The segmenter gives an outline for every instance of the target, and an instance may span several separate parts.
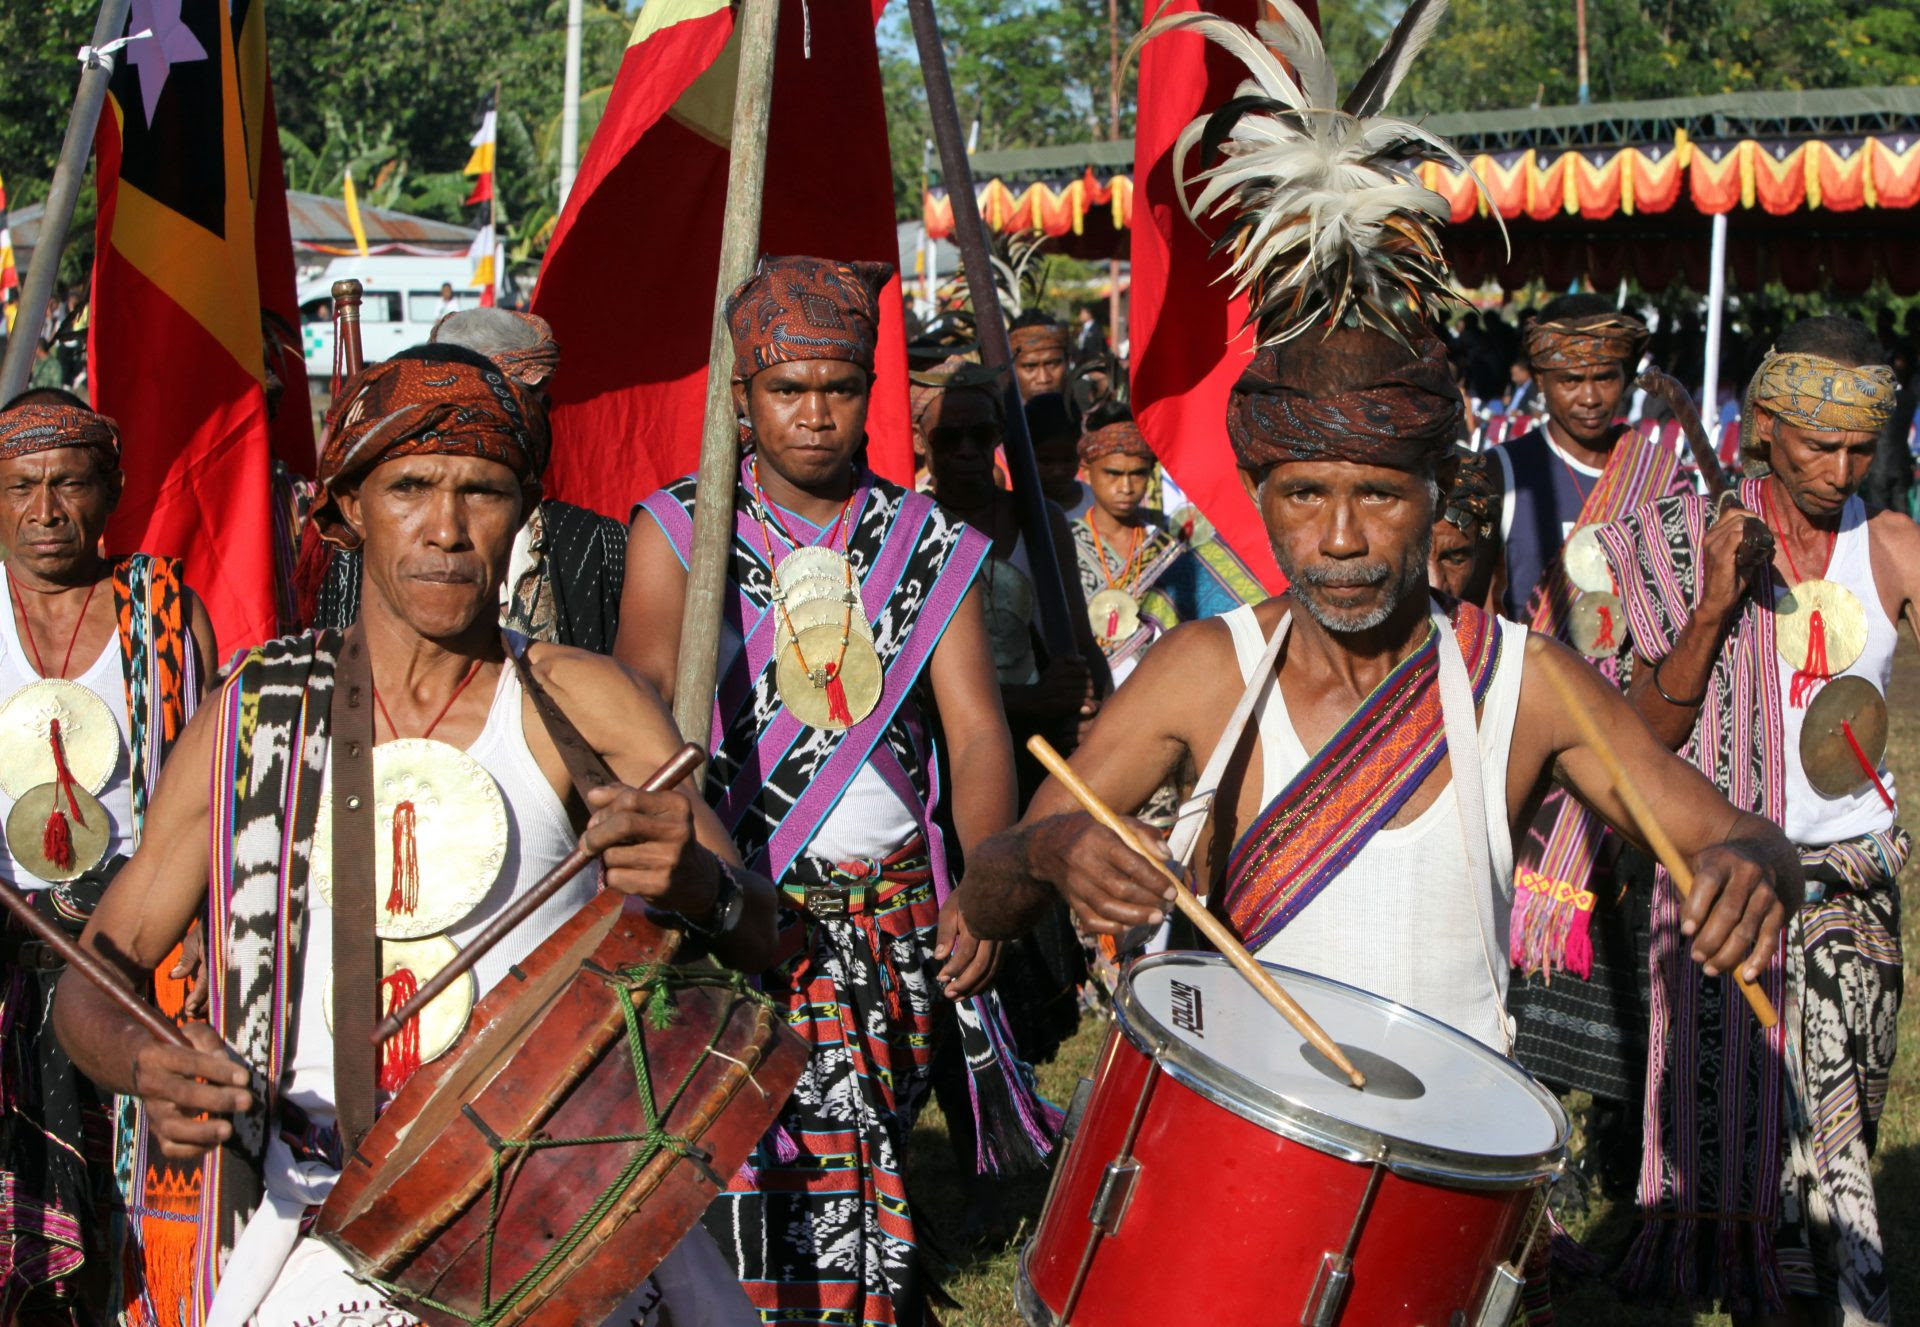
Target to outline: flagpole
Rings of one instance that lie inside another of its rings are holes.
[[[954,95],[932,0],[910,0],[909,8],[944,179],[954,211],[954,236],[973,303],[983,363],[992,368],[1006,368],[1004,442],[1016,512],[1029,556],[1041,634],[1051,659],[1078,654],[1062,573],[1017,382],[1010,368],[1012,358],[1007,327],[1002,315],[986,230],[980,215]]]
[[[583,32],[583,0],[569,0],[563,79],[563,104],[558,191],[558,207],[564,212],[577,172],[580,92]]]
[[[91,152],[94,136],[112,74],[113,56],[95,56],[84,63],[67,129],[43,211],[39,234],[20,296],[20,312],[0,366],[0,402],[10,400],[24,389],[32,371],[33,353],[40,340],[47,302],[51,296]],[[115,40],[124,31],[131,0],[103,0],[90,46],[97,50]]]
[[[682,735],[703,745],[710,739],[724,598],[734,522],[734,496],[738,481],[738,431],[731,391],[732,350],[724,313],[725,298],[753,272],[760,244],[763,190],[780,0],[742,0],[738,29],[741,45],[733,110],[729,171],[711,335],[704,423],[674,698],[674,716]]]

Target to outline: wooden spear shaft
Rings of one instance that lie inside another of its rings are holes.
[[[84,64],[66,132],[42,214],[38,237],[21,292],[16,320],[0,370],[0,403],[11,399],[25,389],[33,366],[33,354],[42,334],[46,307],[54,286],[112,72],[112,58],[98,58]],[[125,29],[131,0],[103,0],[91,42],[96,49],[117,39]]]
[[[943,177],[953,209],[954,231],[975,313],[983,362],[989,367],[1007,369],[1004,391],[1004,442],[1016,511],[1032,569],[1039,626],[1050,657],[1061,658],[1077,653],[1064,581],[1018,386],[1011,369],[1011,348],[1000,305],[986,229],[979,212],[963,134],[932,0],[910,0],[909,7]]]
[[[730,163],[710,346],[706,404],[674,697],[675,722],[686,741],[705,744],[710,736],[739,461],[736,415],[731,394],[732,349],[723,307],[728,294],[751,275],[759,252],[764,179],[780,0],[743,0],[738,22],[741,45],[732,123]]]

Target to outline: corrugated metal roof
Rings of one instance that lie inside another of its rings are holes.
[[[360,211],[370,244],[397,243],[440,246],[465,251],[476,232],[471,228],[419,217],[394,210],[363,206]],[[295,243],[349,246],[354,243],[341,199],[290,190],[288,196],[291,233]],[[15,249],[28,252],[37,244],[42,205],[34,204],[11,210],[10,221]]]

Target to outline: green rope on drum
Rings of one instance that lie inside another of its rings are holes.
[[[718,1019],[706,1045],[662,1103],[656,1102],[639,1007],[645,1006],[645,1025],[661,1031],[671,1026],[676,1015],[675,993],[693,988],[724,988],[737,997],[773,1010],[773,1003],[741,974],[712,967],[685,967],[651,962],[601,974],[626,996],[620,1002],[645,1127],[642,1131],[564,1139],[532,1138],[493,1142],[482,1290],[484,1312],[471,1317],[448,1305],[376,1279],[370,1282],[386,1293],[408,1299],[476,1327],[494,1327],[517,1309],[529,1293],[574,1253],[635,1180],[665,1150],[683,1158],[697,1155],[694,1141],[666,1130],[664,1124],[715,1052],[729,1019]],[[495,1242],[504,1195],[503,1176],[533,1153],[556,1148],[640,1143],[626,1165],[537,1263],[497,1300],[492,1296]]]

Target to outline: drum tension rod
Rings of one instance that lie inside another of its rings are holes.
[[[1354,1257],[1370,1209],[1386,1173],[1385,1158],[1376,1158],[1370,1166],[1367,1182],[1355,1211],[1343,1249],[1339,1252],[1326,1251],[1300,1318],[1301,1327],[1336,1327],[1351,1284]]]

